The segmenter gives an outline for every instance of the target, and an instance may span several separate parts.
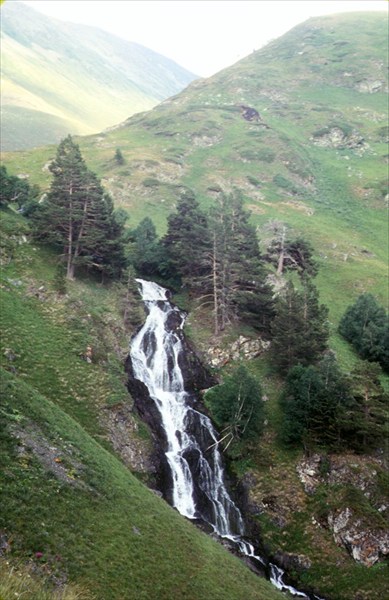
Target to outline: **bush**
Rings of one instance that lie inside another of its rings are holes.
[[[345,339],[351,343],[362,358],[369,361],[380,363],[383,369],[389,372],[389,337],[388,318],[384,308],[379,305],[372,294],[367,293],[359,296],[354,305],[348,307],[339,324],[339,332]]]
[[[143,180],[143,186],[146,187],[158,187],[160,184],[159,180],[155,178],[149,177]]]
[[[206,401],[218,426],[223,429],[223,437],[226,441],[226,448],[233,441],[256,439],[263,431],[264,413],[261,388],[255,380],[251,377],[243,366],[239,366],[230,376],[225,379],[224,383],[213,388],[206,394]]]
[[[295,184],[283,176],[279,174],[278,174],[274,176],[273,181],[277,186],[287,191],[292,194],[297,194],[299,190]]]

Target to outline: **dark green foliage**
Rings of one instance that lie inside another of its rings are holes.
[[[130,255],[129,259],[139,275],[152,277],[155,276],[163,275],[165,270],[168,268],[167,263],[166,251],[163,246],[159,243],[155,226],[150,217],[145,217],[139,224],[130,234],[129,238],[131,243]]]
[[[318,291],[311,281],[307,279],[303,283],[303,287],[301,291],[296,290],[290,281],[286,287],[276,306],[276,314],[271,327],[273,337],[272,346],[272,354],[274,365],[281,374],[286,374],[289,369],[299,364],[306,366],[313,364],[321,357],[327,346],[329,332],[327,319],[328,315],[328,308],[319,304]]]
[[[149,187],[153,188],[154,187],[158,187],[160,184],[159,180],[155,178],[151,177],[150,177],[143,179],[143,184],[145,187]]]
[[[125,162],[123,155],[120,149],[121,148],[117,148],[115,152],[115,160],[118,165],[123,165]]]
[[[297,186],[291,181],[280,174],[278,174],[274,176],[273,181],[277,186],[285,190],[293,195],[297,194],[299,190]]]
[[[362,358],[371,361],[380,363],[383,369],[389,372],[389,324],[388,317],[383,307],[379,305],[372,294],[367,293],[359,296],[354,305],[348,307],[339,324],[339,332],[345,339],[351,343]]]
[[[210,229],[212,237],[212,247],[209,257],[210,282],[212,289],[215,329],[216,334],[225,328],[228,323],[237,318],[250,323],[261,330],[268,331],[273,314],[273,305],[271,289],[265,284],[266,274],[261,257],[255,228],[249,222],[250,214],[244,209],[242,197],[236,192],[227,196],[223,195],[219,198],[218,205],[213,207],[210,213]]]
[[[345,444],[342,434],[347,415],[353,404],[352,398],[346,380],[339,370],[333,355],[328,355],[316,366],[305,367],[301,365],[296,366],[289,371],[280,403],[285,415],[282,434],[282,438],[287,443],[301,445],[306,449],[310,449],[316,444],[328,444],[333,448],[340,447]]]
[[[241,365],[229,376],[225,378],[224,383],[213,388],[207,392],[206,399],[216,423],[222,430],[222,437],[227,446],[233,441],[246,440],[255,440],[261,435],[263,428],[264,414],[261,389],[257,382],[249,375],[245,367]]]
[[[54,286],[57,292],[62,295],[66,294],[67,290],[66,277],[66,269],[64,264],[61,260],[57,265],[54,278]]]
[[[274,236],[267,249],[267,252],[265,257],[267,261],[275,266],[279,275],[283,274],[287,270],[297,272],[302,279],[307,276],[315,277],[318,271],[318,267],[316,262],[313,257],[313,249],[310,243],[306,240],[302,238],[297,238],[293,240],[286,238],[286,227],[282,226],[274,230]]]
[[[381,370],[379,364],[363,361],[355,368],[350,375],[349,381],[354,402],[351,418],[344,426],[350,431],[349,445],[359,452],[363,452],[378,448],[388,451],[389,431],[389,399],[380,382]]]
[[[81,266],[99,271],[102,275],[117,276],[124,265],[123,245],[121,239],[123,232],[123,222],[116,219],[111,198],[105,193],[96,175],[88,170],[79,148],[73,141],[70,135],[59,144],[55,160],[50,164],[50,170],[53,175],[53,180],[46,199],[33,214],[37,238],[56,246],[60,249],[66,263],[66,277],[73,280],[76,267]]]
[[[249,322],[259,329],[268,331],[273,312],[271,290],[265,283],[265,274],[262,263],[255,229],[249,222],[249,213],[243,209],[243,200],[238,193],[228,195],[220,194],[217,205],[213,206],[207,217],[199,208],[198,203],[190,189],[182,193],[176,212],[168,217],[168,232],[161,242],[171,263],[170,274],[176,272],[188,288],[200,298],[203,305],[209,305],[213,309],[215,333],[220,333],[229,323],[239,318]]]
[[[317,275],[318,269],[317,265],[313,257],[313,248],[307,241],[302,238],[298,238],[287,242],[286,247],[286,255],[284,264],[288,269],[297,271],[301,277],[307,276],[314,277]]]
[[[177,211],[168,217],[168,230],[162,241],[162,245],[166,250],[172,266],[181,278],[184,284],[194,287],[198,284],[200,278],[207,274],[208,269],[206,264],[204,264],[204,258],[210,243],[209,231],[206,216],[199,208],[199,204],[194,195],[190,190],[184,190],[181,194],[180,198],[177,204]]]
[[[32,186],[24,179],[8,174],[6,167],[2,164],[0,167],[0,206],[5,206],[11,203],[16,203],[20,208],[27,202],[33,198],[38,194],[38,190],[37,186]]]

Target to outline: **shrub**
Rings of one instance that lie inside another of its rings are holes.
[[[338,330],[343,337],[352,344],[360,356],[364,359],[374,362],[379,362],[384,370],[389,371],[389,337],[388,318],[384,308],[379,305],[373,295],[368,292],[359,296],[354,305],[348,307],[340,321]]]
[[[223,437],[228,445],[233,441],[256,439],[263,431],[264,414],[261,389],[255,379],[250,376],[245,368],[241,365],[220,385],[213,388],[207,393],[206,398],[214,419],[218,426],[223,428],[224,433]]]

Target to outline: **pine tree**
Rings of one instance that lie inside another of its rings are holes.
[[[151,277],[160,273],[161,265],[163,261],[162,255],[163,251],[162,245],[159,243],[155,225],[150,217],[145,217],[134,230],[130,232],[129,238],[131,246],[130,251],[130,261],[140,275]]]
[[[261,259],[258,242],[255,229],[249,222],[250,213],[244,210],[242,197],[236,192],[229,195],[224,194],[219,197],[218,204],[211,209],[209,219],[212,242],[212,248],[208,255],[208,262],[211,274],[213,303],[215,327],[215,333],[222,331],[230,321],[238,319],[249,321],[260,329],[268,329],[273,311],[273,305],[270,288],[265,284],[265,274]]]
[[[0,206],[5,206],[11,203],[17,203],[20,208],[33,197],[38,193],[38,189],[36,186],[32,186],[24,179],[8,174],[6,167],[3,165],[0,166]]]
[[[194,194],[189,190],[185,189],[182,193],[177,205],[177,210],[168,217],[168,230],[162,241],[163,247],[167,250],[172,266],[181,278],[183,283],[191,289],[201,285],[201,278],[209,273],[204,261],[204,257],[210,244],[210,240],[206,216],[200,209]]]
[[[329,334],[327,317],[328,309],[319,303],[317,290],[310,280],[305,280],[302,291],[296,290],[290,281],[287,285],[283,294],[278,300],[276,307],[276,314],[271,326],[272,336],[272,355],[274,364],[280,373],[286,374],[289,369],[298,364],[306,366],[315,363],[321,356],[326,348]]]
[[[46,199],[33,214],[37,237],[62,249],[66,268],[66,279],[74,279],[76,265],[97,268],[103,273],[113,274],[119,271],[124,261],[123,248],[120,239],[123,229],[115,219],[112,200],[105,194],[99,181],[95,174],[88,170],[79,148],[73,141],[70,135],[58,145],[56,157],[49,167],[54,177]]]
[[[381,370],[379,364],[366,361],[362,361],[351,373],[349,378],[352,395],[355,401],[352,413],[348,415],[345,425],[349,436],[349,445],[358,452],[364,452],[371,449],[382,448],[388,450],[389,434],[389,396],[382,387],[380,380]]]
[[[281,276],[287,271],[294,271],[298,273],[301,279],[308,277],[316,277],[318,270],[317,265],[313,257],[313,249],[310,243],[301,237],[295,239],[291,239],[288,231],[287,225],[277,220],[270,220],[263,228],[263,232],[266,236],[266,253],[264,257],[266,261],[275,267],[277,275]]]
[[[115,157],[114,155],[115,160],[118,165],[123,165],[125,162],[122,152],[120,149],[121,148],[117,148],[115,152]]]
[[[307,451],[317,444],[327,444],[333,447],[341,448],[346,443],[343,434],[345,422],[345,416],[349,414],[353,406],[353,401],[347,381],[340,371],[333,355],[329,354],[315,367],[298,365],[292,368],[288,373],[283,394],[280,401],[284,414],[282,437],[287,443],[302,444]]]

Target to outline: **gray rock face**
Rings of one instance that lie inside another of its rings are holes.
[[[262,338],[252,339],[240,335],[239,338],[229,346],[225,348],[222,348],[218,346],[210,346],[206,353],[207,361],[210,366],[218,368],[226,364],[231,361],[235,361],[241,359],[250,360],[258,356],[267,350],[270,346],[270,342],[260,339]]]
[[[387,506],[378,500],[372,501],[376,493],[377,472],[381,462],[377,459],[365,460],[361,457],[351,456],[333,456],[325,458],[318,454],[314,454],[310,457],[302,459],[296,467],[297,473],[306,493],[310,495],[314,495],[319,485],[324,483],[328,486],[346,486],[359,490],[370,504],[372,509],[383,515],[387,510]],[[389,531],[379,525],[370,523],[366,517],[360,517],[345,501],[343,506],[329,512],[327,520],[327,524],[332,532],[334,540],[339,546],[344,546],[356,561],[366,566],[370,566],[383,559],[389,554]]]
[[[350,508],[346,508],[336,513],[331,513],[328,518],[328,523],[333,532],[334,539],[337,544],[345,546],[356,561],[366,566],[371,566],[389,554],[389,532],[381,530],[374,530],[368,529],[361,519],[356,518],[353,512]]]
[[[385,81],[377,79],[366,79],[361,81],[357,84],[356,88],[359,92],[372,94],[381,91],[385,91],[386,86]]]
[[[358,132],[354,131],[350,133],[346,133],[339,127],[334,126],[332,127],[324,128],[322,133],[319,135],[314,135],[311,139],[315,145],[322,147],[326,147],[340,149],[348,149],[352,150],[361,156],[369,147],[362,136]]]
[[[131,406],[126,404],[119,404],[114,406],[105,408],[102,420],[111,442],[115,450],[121,457],[124,463],[133,471],[140,473],[152,474],[157,470],[152,459],[152,451],[151,444],[144,440],[140,439],[138,432],[138,425],[134,417]]]

